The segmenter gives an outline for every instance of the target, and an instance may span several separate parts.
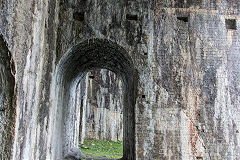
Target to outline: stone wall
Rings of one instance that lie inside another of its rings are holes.
[[[75,1],[53,0],[42,1],[28,0],[0,0],[0,30],[12,55],[16,70],[15,78],[16,92],[16,119],[12,159],[60,159],[72,147],[76,147],[78,143],[80,110],[77,106],[76,95],[77,84],[89,70],[100,67],[112,70],[123,78],[123,87],[126,92],[123,96],[123,125],[124,159],[195,159],[199,158],[208,159],[238,159],[240,151],[240,109],[240,94],[239,81],[240,74],[239,55],[240,2],[236,0],[208,0],[194,1],[172,0],[152,1],[146,0],[106,1],[98,0],[94,1],[86,0]],[[235,19],[236,23],[236,31],[234,25],[226,24],[226,19]]]

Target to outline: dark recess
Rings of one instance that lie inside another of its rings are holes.
[[[188,17],[177,17],[177,19],[184,22],[188,22]]]
[[[74,12],[73,15],[73,19],[79,21],[84,21],[84,12]]]
[[[131,20],[136,21],[138,20],[138,16],[136,15],[127,14],[126,17],[127,20]]]
[[[145,98],[147,97],[144,95],[142,95],[143,100]]]
[[[94,75],[90,75],[89,77],[90,79],[94,79],[95,78]]]
[[[237,26],[236,19],[226,19],[225,21],[226,29],[233,30],[237,30]]]

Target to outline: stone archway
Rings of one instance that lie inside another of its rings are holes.
[[[10,159],[12,151],[12,147],[14,134],[15,112],[15,97],[14,93],[15,81],[14,73],[15,71],[13,61],[11,55],[5,42],[1,34],[0,36],[0,145],[0,159]]]
[[[75,104],[75,96],[76,86],[84,75],[90,70],[96,68],[104,68],[112,71],[120,77],[124,85],[123,106],[123,159],[135,159],[135,110],[137,82],[138,81],[137,74],[130,56],[128,54],[125,50],[117,44],[104,39],[91,39],[74,46],[60,61],[56,76],[56,84],[55,93],[52,94],[52,98],[54,99],[51,124],[51,128],[53,129],[51,141],[49,142],[53,152],[51,156],[53,159],[60,158],[72,147],[76,147],[78,141],[74,131],[76,129],[74,123],[77,118]]]

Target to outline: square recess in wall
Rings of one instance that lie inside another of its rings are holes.
[[[231,30],[237,30],[237,24],[236,19],[225,19],[225,21],[226,29]]]
[[[89,75],[90,80],[91,79],[94,79],[96,77],[93,75]]]
[[[73,19],[79,21],[84,21],[84,12],[74,12],[73,15]]]
[[[184,23],[188,22],[188,17],[178,17],[176,18],[180,21],[186,22]]]
[[[133,21],[137,21],[138,20],[138,16],[133,14],[127,14],[126,17],[127,20]]]

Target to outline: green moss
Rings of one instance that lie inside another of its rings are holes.
[[[99,140],[84,140],[84,144],[82,145],[80,145],[81,151],[85,154],[91,156],[98,156],[102,157],[104,156],[109,158],[113,158],[117,159],[122,157],[123,155],[123,145],[122,141],[114,142],[115,141]]]

